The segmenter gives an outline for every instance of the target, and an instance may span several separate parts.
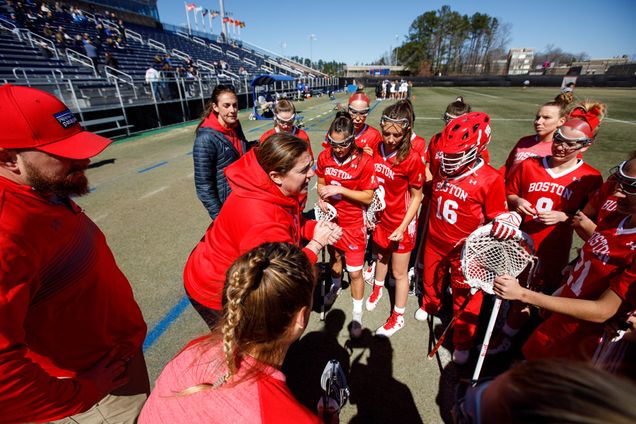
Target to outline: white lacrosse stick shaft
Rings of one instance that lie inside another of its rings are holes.
[[[471,381],[471,385],[475,386],[477,382],[480,375],[483,364],[485,359],[489,344],[502,302],[502,299],[499,297],[495,297],[495,301],[484,337],[482,345],[478,359]]]

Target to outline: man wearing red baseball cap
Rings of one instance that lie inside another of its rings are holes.
[[[141,348],[146,332],[146,326],[127,279],[119,269],[102,233],[69,196],[88,193],[88,183],[84,173],[92,157],[107,147],[112,141],[83,130],[72,112],[54,96],[39,90],[5,84],[0,89],[0,238],[0,422],[42,422],[70,417],[77,423],[112,422],[108,417],[117,416],[117,422],[134,422],[149,392],[148,376]]]

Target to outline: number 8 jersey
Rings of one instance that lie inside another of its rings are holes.
[[[426,244],[428,248],[433,248],[439,251],[448,252],[460,241],[469,235],[480,226],[490,221],[499,214],[507,211],[504,182],[502,176],[480,158],[476,165],[470,170],[454,178],[442,179],[438,174],[433,183]]]

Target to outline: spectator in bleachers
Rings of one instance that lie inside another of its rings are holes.
[[[239,75],[242,76],[247,76],[248,74],[247,70],[242,66],[239,69]]]
[[[119,70],[119,63],[117,59],[109,52],[105,52],[104,55],[104,62],[105,66],[108,66],[117,70]]]
[[[54,6],[55,14],[57,15],[61,15],[65,12],[64,7],[59,1],[56,1]]]
[[[124,41],[126,41],[126,33],[124,23],[122,19],[118,19],[117,22],[117,28],[119,32],[119,38],[120,38]]]
[[[53,14],[51,10],[48,6],[45,1],[42,1],[41,3],[40,10],[41,14],[42,12],[43,17],[48,18],[52,18],[53,16]]]
[[[46,22],[42,30],[42,32],[46,38],[50,38],[48,39],[54,38],[54,35],[53,30],[48,22]]]
[[[99,68],[99,63],[97,47],[94,45],[90,39],[84,41],[85,42],[84,47],[86,55],[90,58],[95,68],[96,73],[100,75]]]
[[[155,67],[155,65],[151,65],[146,71],[145,76],[145,81],[150,85],[153,96],[156,100],[163,100],[159,88],[160,79],[160,75],[159,71]]]
[[[155,55],[153,59],[156,66],[161,67],[163,66],[163,58],[161,55],[157,54],[158,55]]]
[[[82,52],[84,49],[84,42],[82,37],[80,34],[76,34],[74,40],[73,45],[73,49],[79,52]]]
[[[165,55],[163,59],[164,68],[166,64],[167,65],[171,68],[168,70],[172,70],[173,66],[172,60],[170,54],[165,54]]]
[[[114,48],[121,50],[126,50],[126,44],[122,37],[117,37],[117,38],[114,42]]]

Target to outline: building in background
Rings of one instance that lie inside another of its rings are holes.
[[[529,73],[532,67],[534,56],[534,49],[530,48],[514,48],[510,50],[508,57],[508,68],[507,75],[524,75]]]
[[[408,74],[408,73],[404,66],[378,65],[352,66],[348,65],[345,67],[346,73],[346,77],[360,77],[377,76],[400,75],[404,75]]]

